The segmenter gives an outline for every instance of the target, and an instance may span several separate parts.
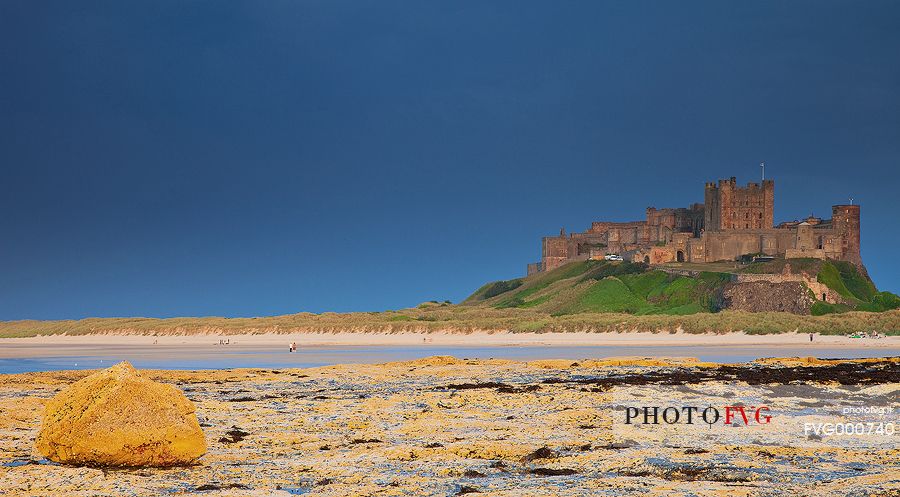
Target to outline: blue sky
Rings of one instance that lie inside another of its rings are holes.
[[[776,222],[813,214],[828,217],[831,205],[853,198],[862,206],[862,257],[879,288],[900,292],[896,224],[900,153],[900,2],[629,2],[235,1],[69,2],[15,0],[0,5],[0,319],[205,315],[238,316],[402,308],[430,299],[459,300],[486,281],[519,276],[540,255],[539,238],[565,228],[583,231],[593,219],[640,220],[647,206],[672,207],[702,201],[704,182],[736,175],[741,183],[758,179],[761,160],[776,183]]]

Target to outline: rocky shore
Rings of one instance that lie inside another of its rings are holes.
[[[95,468],[60,465],[42,459],[34,447],[45,404],[62,388],[92,373],[85,371],[0,375],[0,488],[8,495],[136,496],[151,495],[447,495],[543,496],[610,495],[900,495],[899,434],[828,435],[822,424],[900,424],[900,358],[858,361],[771,360],[739,365],[721,365],[689,360],[562,360],[523,362],[436,357],[409,362],[283,370],[141,371],[146,377],[177,386],[193,402],[209,448],[197,465],[164,469]],[[722,419],[701,418],[706,409],[715,409]]]

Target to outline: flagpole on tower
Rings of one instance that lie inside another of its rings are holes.
[[[761,162],[760,164],[761,170],[762,180],[765,181],[765,162]]]

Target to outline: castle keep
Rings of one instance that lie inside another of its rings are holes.
[[[705,184],[704,204],[693,204],[686,208],[647,208],[645,220],[629,222],[594,222],[586,232],[566,234],[563,229],[558,236],[542,238],[542,262],[527,265],[528,274],[550,270],[572,261],[603,258],[606,254],[620,254],[627,260],[652,264],[671,262],[704,262],[731,261],[743,255],[761,254],[791,258],[808,257],[823,259],[828,258],[849,261],[861,267],[860,246],[860,207],[856,205],[833,205],[831,219],[810,218],[774,225],[774,181],[770,179],[743,187],[736,184],[736,178]]]

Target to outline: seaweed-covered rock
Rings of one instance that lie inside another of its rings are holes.
[[[46,404],[42,426],[36,440],[37,450],[52,461],[69,464],[93,466],[154,466],[161,467],[191,464],[206,452],[206,441],[198,422],[193,404],[174,386],[156,382],[142,376],[126,361],[81,379],[59,393]]]

